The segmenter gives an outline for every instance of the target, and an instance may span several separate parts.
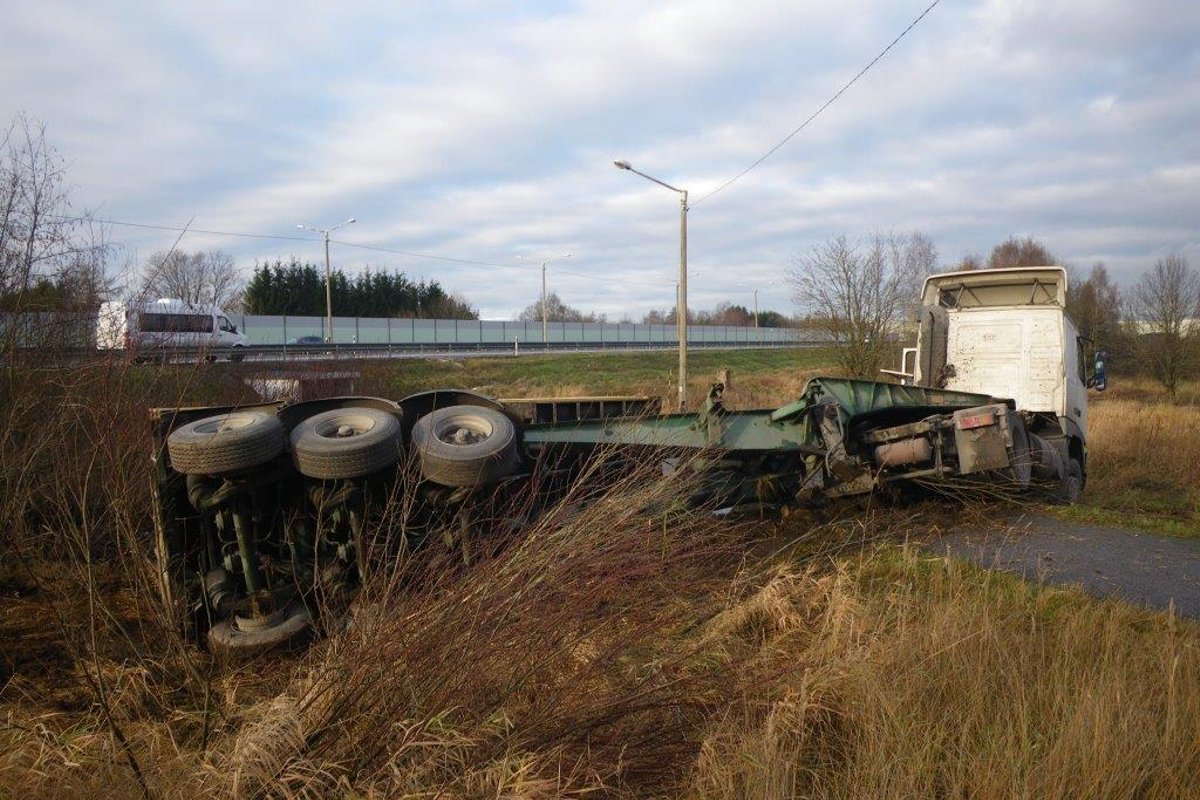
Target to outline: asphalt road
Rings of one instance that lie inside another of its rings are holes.
[[[1126,529],[1067,522],[1043,514],[1025,514],[998,521],[994,527],[958,529],[925,544],[928,549],[971,560],[984,566],[1016,573],[1024,578],[1053,585],[1076,584],[1095,596],[1117,598],[1163,611],[1172,605],[1178,614],[1200,619],[1200,540],[1163,536]]]

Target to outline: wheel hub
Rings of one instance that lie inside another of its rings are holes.
[[[459,427],[449,435],[448,443],[459,445],[469,445],[480,441],[487,437],[483,434],[464,427]]]

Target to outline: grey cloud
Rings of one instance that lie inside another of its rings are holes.
[[[0,57],[5,114],[23,108],[47,121],[52,139],[69,158],[82,199],[117,218],[206,228],[291,235],[297,222],[326,224],[355,214],[361,222],[341,234],[348,241],[504,264],[522,252],[571,250],[576,257],[555,282],[569,303],[618,315],[671,304],[679,209],[672,194],[610,166],[619,157],[702,196],[777,142],[925,6],[917,3],[641,2],[595,0],[549,11],[481,3],[340,6],[226,3],[156,7],[59,4],[14,6],[11,26],[21,34]],[[945,261],[988,249],[1009,234],[1035,234],[1064,258],[1085,264],[1102,259],[1125,281],[1163,252],[1179,247],[1196,258],[1200,104],[1200,9],[1170,3],[986,1],[972,4],[943,3],[872,73],[763,166],[691,212],[692,298],[701,305],[748,292],[737,283],[768,283],[815,242],[834,234],[921,228],[933,236]],[[513,313],[537,290],[536,272],[516,265],[488,270],[341,247],[338,263],[403,268],[467,292],[487,313]],[[248,265],[256,258],[320,255],[317,243],[245,240],[190,234],[183,246],[224,247]],[[116,229],[117,236],[142,253],[169,245],[175,234]],[[778,309],[787,301],[787,288],[775,285],[759,297]]]

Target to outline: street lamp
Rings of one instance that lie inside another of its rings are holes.
[[[347,224],[356,223],[356,218],[351,218],[328,229],[320,229],[297,223],[297,228],[314,232],[321,234],[324,239],[325,254],[326,326],[326,343],[332,343],[333,334],[331,291],[330,249],[329,251],[330,233]]]
[[[571,257],[571,253],[567,252],[555,257],[547,259],[541,261],[542,283],[541,304],[543,336],[543,342],[544,348],[548,350],[547,297],[547,288],[546,269],[548,264],[558,260]],[[518,255],[518,260],[524,257]]]
[[[627,161],[619,160],[613,163],[617,168],[631,172],[679,194],[680,198],[680,255],[677,322],[679,349],[679,378],[678,403],[680,412],[687,409],[687,230],[688,190],[680,189],[633,168]]]

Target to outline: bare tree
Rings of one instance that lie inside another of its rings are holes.
[[[53,293],[56,310],[66,307],[77,308],[95,304],[107,288],[105,277],[106,258],[109,253],[103,230],[93,222],[87,212],[77,214],[72,210],[64,160],[46,140],[44,125],[19,113],[0,139],[0,297],[9,311],[25,310],[35,288],[43,298],[49,290]]]
[[[91,316],[109,290],[107,262],[110,251],[103,228],[94,223],[87,212],[77,213],[72,209],[65,162],[47,140],[44,125],[20,113],[0,135],[0,310],[6,317],[0,321],[0,350],[18,347],[48,351],[63,347],[90,346],[95,327]]]
[[[1105,265],[1099,262],[1094,264],[1087,280],[1082,282],[1070,281],[1067,299],[1067,312],[1076,323],[1082,336],[1092,341],[1097,349],[1101,349],[1120,359],[1124,359],[1129,353],[1129,343],[1121,324],[1122,318],[1120,289],[1110,281]]]
[[[1200,275],[1191,268],[1186,258],[1180,255],[1172,255],[1158,260],[1153,269],[1143,275],[1132,290],[1129,306],[1129,313],[1138,330],[1137,349],[1140,361],[1155,379],[1163,385],[1172,401],[1176,398],[1179,385],[1194,372],[1197,364],[1197,352],[1200,347]]]
[[[547,295],[546,302],[546,320],[550,322],[579,322],[590,323],[602,321],[595,313],[585,312],[564,303],[556,293],[552,292]],[[517,319],[521,321],[533,322],[542,320],[542,304],[540,298],[529,305],[519,313]]]
[[[234,310],[240,303],[244,288],[244,282],[231,254],[218,250],[190,253],[177,250],[153,253],[146,263],[141,293],[146,297],[179,299],[195,305],[215,305],[227,310]]]
[[[453,292],[449,293],[441,292],[439,286],[439,291],[431,294],[424,309],[427,316],[440,319],[474,320],[479,318],[479,311],[462,292]]]
[[[754,318],[753,313],[744,306],[722,301],[710,312],[700,312],[700,324],[723,326],[753,326]]]
[[[817,246],[806,256],[799,257],[788,275],[797,305],[820,325],[835,345],[839,367],[852,376],[873,377],[891,356],[901,323],[908,314],[921,281],[932,269],[936,261],[936,250],[928,237],[920,233],[901,235],[888,233],[874,235],[864,243],[854,243],[844,236],[834,237]]]

